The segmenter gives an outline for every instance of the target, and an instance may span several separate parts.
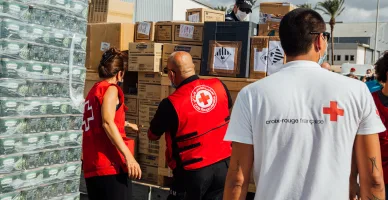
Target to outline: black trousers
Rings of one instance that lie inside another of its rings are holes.
[[[168,200],[184,200],[185,195],[184,180],[184,170],[180,168],[177,168],[173,170],[173,182],[170,188],[170,193],[167,199]]]
[[[212,165],[196,170],[185,170],[183,174],[184,180],[184,186],[186,194],[185,196],[185,200],[223,200],[223,194],[226,177],[229,165],[230,158],[228,158]]]
[[[129,178],[127,173],[121,173],[116,175],[100,176],[93,177],[85,179],[87,188],[88,196],[89,200],[132,200],[132,180]]]

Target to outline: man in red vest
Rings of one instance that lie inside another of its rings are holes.
[[[195,73],[195,67],[192,61],[191,55],[186,52],[174,52],[168,60],[168,64],[164,71],[168,76],[171,81],[172,86],[176,88],[175,92],[161,102],[152,121],[148,133],[149,140],[158,140],[165,133],[166,143],[167,147],[166,154],[166,159],[170,168],[173,169],[175,183],[172,188],[170,199],[182,199],[182,192],[186,192],[184,199],[189,200],[214,199],[222,199],[224,185],[229,163],[229,158],[231,154],[231,143],[223,141],[229,121],[229,110],[232,106],[232,102],[231,97],[227,88],[220,80],[216,79],[201,80]]]

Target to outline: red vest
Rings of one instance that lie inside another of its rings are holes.
[[[213,164],[231,156],[231,142],[223,141],[225,136],[229,121],[228,96],[222,83],[217,79],[201,80],[199,79],[182,86],[168,97],[175,109],[178,117],[179,123],[177,133],[172,139],[170,134],[166,134],[166,141],[169,149],[175,142],[179,156],[180,162],[184,169],[191,170],[202,168]],[[166,154],[168,160],[172,161],[172,150]],[[172,169],[175,168],[175,164],[171,161],[169,165]]]
[[[380,144],[382,160],[384,179],[385,183],[388,183],[388,131],[383,131],[385,132],[379,133]],[[381,119],[386,128],[388,128],[388,108],[383,105],[380,100],[377,92],[373,92],[372,95],[376,105]]]
[[[102,81],[97,83],[93,86],[85,100],[85,104],[82,130],[83,128],[83,141],[82,145],[83,155],[83,169],[85,178],[97,176],[112,175],[118,174],[121,172],[127,172],[127,168],[125,164],[125,159],[116,147],[111,142],[102,126],[102,120],[101,109],[103,100],[105,93],[110,86],[114,86],[117,87],[119,96],[120,106],[116,111],[115,119],[115,123],[127,146],[129,145],[129,140],[126,136],[124,127],[125,123],[125,114],[124,95],[120,87],[115,84],[111,84],[105,81]]]

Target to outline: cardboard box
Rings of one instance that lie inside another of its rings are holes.
[[[109,22],[126,23],[133,23],[134,5],[135,4],[127,2],[120,0],[92,0],[90,4],[89,5],[88,22],[91,23]]]
[[[242,42],[234,41],[210,41],[209,46],[209,60],[208,67],[210,75],[223,76],[229,76],[234,77],[240,73],[241,51]]]
[[[151,155],[158,156],[159,150],[159,142],[157,141],[153,141],[146,139],[139,138],[139,153]],[[139,133],[139,135],[145,135],[145,137],[147,133]]]
[[[158,156],[145,154],[140,153],[139,155],[138,153],[138,158],[140,166],[141,165],[146,165],[158,167]]]
[[[173,43],[178,44],[183,44],[202,45],[203,43],[203,36],[204,24],[202,23],[175,23],[173,28],[175,33],[173,39]],[[184,31],[186,30],[193,30],[191,31]],[[181,33],[181,28],[183,28],[182,32]]]
[[[148,84],[138,84],[138,98],[141,99],[160,100],[164,99],[165,98],[169,95],[169,86],[154,85]]]
[[[128,50],[128,43],[133,42],[134,26],[133,24],[125,23],[97,23],[95,24],[88,24],[87,37],[88,37],[87,42],[86,68],[98,71],[97,70],[103,54],[105,51],[111,47],[115,47],[122,51]]]
[[[155,31],[155,24],[154,22],[150,22],[146,21],[148,22],[137,22],[135,25],[135,42],[150,42],[154,41]]]
[[[264,24],[259,24],[258,26],[259,32],[259,36],[279,36],[279,32],[280,22],[273,22],[269,21]]]
[[[149,124],[153,118],[155,114],[157,109],[160,102],[160,100],[141,99],[139,101],[140,106],[139,107],[139,121],[140,121],[142,125]]]
[[[140,56],[131,55],[130,57],[129,55],[128,70],[128,71],[132,71],[149,72],[160,72],[161,70],[161,65],[162,57],[160,56],[144,56],[138,55]]]
[[[126,114],[131,115],[137,116],[139,114],[138,111],[138,106],[139,108],[137,96],[133,95],[125,95],[125,99],[124,102],[125,106],[129,109],[126,112]]]
[[[96,83],[101,80],[100,79],[99,76],[97,72],[92,70],[87,70],[86,73],[85,83],[84,92],[84,97],[86,98],[90,90],[94,85]]]
[[[162,77],[162,73],[158,72],[159,73],[149,72],[139,72],[138,75],[138,83],[141,84],[155,84],[160,85],[161,83]]]
[[[251,37],[251,45],[250,66],[250,78],[259,79],[263,78],[266,76],[268,65],[268,55],[269,41],[269,37],[263,36],[259,36],[255,37]]]
[[[129,55],[149,55],[162,56],[163,44],[159,43],[149,42],[132,42],[134,43],[129,43],[128,49]]]
[[[140,167],[142,171],[142,180],[153,184],[157,184],[158,182],[158,167],[151,166],[145,165],[141,165]]]
[[[136,136],[127,135],[128,140],[129,138],[128,144],[130,145],[128,145],[131,152],[136,159],[138,156],[138,137]]]
[[[169,57],[173,52],[182,51],[188,52],[192,57],[194,59],[202,59],[202,46],[193,46],[187,45],[169,44],[164,44],[163,49],[163,63],[167,63],[167,61]]]
[[[202,57],[202,46],[179,45],[177,45],[179,44],[164,44],[163,49],[162,69],[165,69],[163,68],[167,67],[167,62],[169,57],[173,52],[180,51],[184,51],[190,53],[191,57],[192,56],[196,71],[196,74],[199,74],[200,70],[200,66]]]
[[[269,75],[275,73],[280,70],[284,63],[285,64],[286,62],[286,57],[283,49],[280,42],[280,38],[278,37],[270,37],[269,40],[268,59],[268,66],[267,75]]]
[[[203,41],[203,28],[204,24],[202,23],[179,22],[157,22],[155,26],[156,31],[155,34],[155,41],[163,43],[188,44],[186,45],[202,45]],[[180,33],[181,27],[182,26],[183,27],[182,32],[183,33]]]
[[[197,8],[193,9],[187,9],[186,14],[186,21],[195,22],[200,22],[204,23],[206,21],[225,21],[225,12],[216,10],[201,8]]]
[[[294,5],[286,2],[266,2],[264,3],[260,3],[260,12],[262,13],[269,14],[280,15],[284,16],[285,15],[289,12],[297,8],[298,7]]]

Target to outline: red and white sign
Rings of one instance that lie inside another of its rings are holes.
[[[193,106],[198,112],[203,113],[207,113],[213,110],[215,107],[217,103],[217,96],[215,92],[212,88],[209,87],[204,85],[200,85],[193,89],[192,93],[191,94],[191,102]]]

